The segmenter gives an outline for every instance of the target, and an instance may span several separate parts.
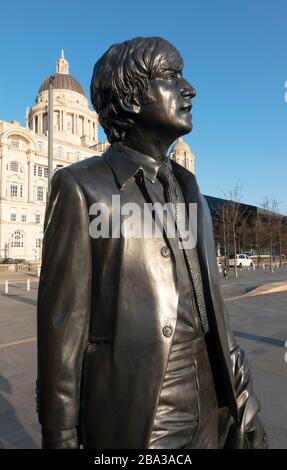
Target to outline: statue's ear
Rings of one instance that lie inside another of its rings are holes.
[[[119,104],[121,108],[125,113],[130,114],[134,114],[138,115],[139,114],[141,110],[141,106],[139,100],[134,96],[127,96],[122,99],[120,99]]]

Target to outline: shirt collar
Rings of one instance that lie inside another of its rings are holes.
[[[148,155],[144,154],[125,145],[122,143],[118,142],[112,144],[111,148],[122,154],[117,157],[117,162],[115,157],[112,162],[110,158],[109,159],[110,163],[112,163],[112,167],[120,184],[122,189],[125,189],[129,182],[137,173],[142,168],[145,177],[153,183],[155,182],[159,168],[161,163],[157,161]],[[171,163],[169,157],[166,157],[163,163],[167,165],[172,171]]]

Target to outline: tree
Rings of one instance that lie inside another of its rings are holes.
[[[214,211],[214,217],[217,223],[217,227],[221,226],[221,230],[218,231],[217,236],[221,233],[221,239],[223,242],[225,260],[225,264],[229,269],[229,261],[231,246],[234,253],[234,273],[236,278],[238,276],[238,272],[236,260],[239,233],[241,225],[246,223],[247,211],[247,206],[245,207],[240,203],[241,197],[241,186],[238,182],[234,189],[225,193],[225,203]]]
[[[269,265],[270,271],[273,271],[272,263],[273,253],[276,236],[276,229],[278,225],[278,214],[279,202],[275,199],[270,199],[266,195],[261,203],[261,207],[264,209],[261,213],[261,218],[267,227],[267,237],[268,241],[269,259]],[[281,222],[280,225],[281,227]]]

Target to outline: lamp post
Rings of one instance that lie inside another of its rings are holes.
[[[43,232],[42,234],[41,232],[38,236],[38,240],[39,254],[38,258],[40,263],[41,263],[42,246],[44,236]]]
[[[49,79],[48,103],[48,195],[50,191],[50,185],[53,174],[53,83],[55,76],[51,75]]]

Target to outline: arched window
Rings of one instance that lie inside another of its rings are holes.
[[[16,248],[23,248],[24,246],[24,237],[23,232],[20,231],[16,231],[12,234],[12,238],[11,247]]]
[[[58,148],[57,146],[56,152],[56,156],[59,158],[63,158],[64,156],[64,152],[63,148],[59,146]]]

